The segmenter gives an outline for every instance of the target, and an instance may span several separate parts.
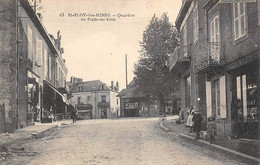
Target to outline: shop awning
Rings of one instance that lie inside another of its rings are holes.
[[[67,99],[53,86],[51,84],[44,80],[43,83],[47,85],[60,96],[61,96],[62,99],[64,103],[67,103],[65,104],[69,105],[69,103]]]

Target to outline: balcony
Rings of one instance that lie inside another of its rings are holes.
[[[79,104],[74,106],[79,110],[92,110],[92,105],[90,104]]]
[[[174,69],[175,71],[179,71],[185,69],[183,68],[179,68],[179,66],[186,66],[184,65],[190,62],[190,58],[189,60],[188,55],[187,46],[183,45],[182,48],[178,47],[175,50],[171,55],[169,61],[169,71],[172,71]]]
[[[194,48],[194,72],[196,73],[205,70],[210,69],[208,68],[221,67],[223,64],[224,60],[221,54],[222,49],[221,48],[221,43],[219,42],[209,42],[205,43],[199,44]]]
[[[98,107],[101,108],[109,108],[110,106],[110,102],[98,102]]]

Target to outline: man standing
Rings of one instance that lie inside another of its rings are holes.
[[[199,110],[197,109],[196,109],[193,116],[192,120],[194,121],[194,125],[193,126],[194,130],[196,133],[196,139],[195,137],[196,140],[199,139],[199,134],[201,130],[201,123],[203,119],[201,115]]]
[[[77,116],[78,112],[78,111],[75,106],[74,108],[73,106],[72,112],[71,116],[72,114],[73,123],[77,122],[76,121]]]

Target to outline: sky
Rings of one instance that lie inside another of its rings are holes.
[[[138,62],[140,55],[138,51],[141,49],[139,41],[142,41],[142,36],[143,32],[148,25],[150,20],[155,13],[158,18],[164,11],[168,14],[171,23],[174,24],[183,0],[78,0],[74,1],[68,0],[41,0],[39,11],[43,17],[43,23],[49,33],[56,37],[58,29],[62,37],[61,43],[64,50],[63,58],[65,59],[68,70],[67,81],[72,76],[83,78],[83,81],[100,80],[108,85],[113,81],[118,81],[120,90],[126,87],[125,56],[127,53],[127,61],[128,83],[132,80],[134,76],[133,72],[134,64]],[[97,18],[96,13],[105,13]]]

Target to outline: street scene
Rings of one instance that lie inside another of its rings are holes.
[[[67,0],[0,0],[0,163],[5,165],[48,164],[138,164],[260,164],[259,104],[260,100],[259,90],[260,24],[260,0],[109,0],[78,0],[74,2]]]
[[[16,150],[8,161],[3,161],[2,164],[15,164],[19,165],[26,164],[42,164],[44,165],[55,164],[132,164],[185,164],[244,164],[228,158],[224,155],[215,153],[209,150],[206,150],[201,147],[183,142],[177,137],[165,136],[163,132],[158,127],[156,119],[149,119],[141,118],[129,119],[120,120],[90,120],[78,121],[73,124],[54,129],[49,136],[34,140],[30,140],[19,145],[12,145]]]

